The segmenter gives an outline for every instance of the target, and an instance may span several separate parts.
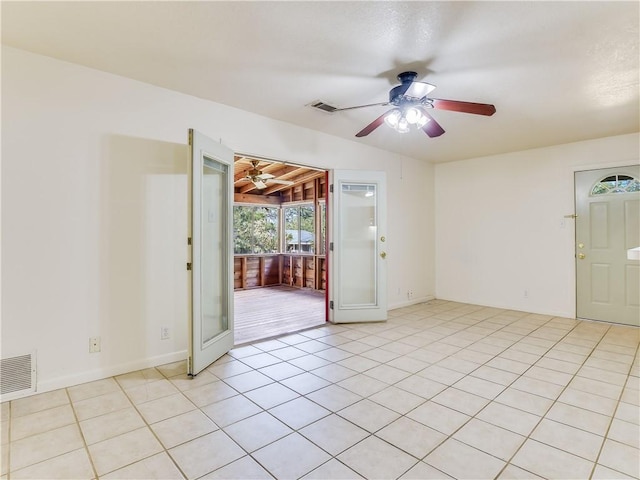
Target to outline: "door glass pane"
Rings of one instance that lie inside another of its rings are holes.
[[[202,245],[201,312],[202,342],[203,346],[221,333],[228,329],[227,306],[227,263],[224,255],[225,249],[224,240],[227,236],[225,231],[227,208],[226,202],[227,196],[226,190],[228,170],[226,165],[205,159],[203,166],[202,195]]]
[[[377,252],[377,190],[375,184],[342,183],[340,193],[340,226],[339,230],[341,250],[340,282],[342,286],[341,307],[359,307],[377,304],[376,292],[377,274],[376,268]]]

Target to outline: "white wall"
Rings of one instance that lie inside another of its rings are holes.
[[[437,298],[567,317],[575,317],[575,296],[574,221],[563,217],[574,212],[574,171],[637,164],[639,160],[640,135],[636,134],[620,136],[437,165],[435,169],[436,237],[436,294]]]
[[[388,240],[389,306],[393,307],[430,298],[434,293],[433,168],[428,164],[179,93],[7,47],[2,48],[2,358],[38,351],[38,390],[45,391],[186,357],[186,177],[187,129],[194,128],[240,152],[325,168],[382,170],[387,172],[389,224]],[[95,336],[102,338],[102,352],[88,354],[88,339]],[[160,341],[160,326],[170,326],[171,340]],[[406,291],[414,290],[414,298],[409,302]]]

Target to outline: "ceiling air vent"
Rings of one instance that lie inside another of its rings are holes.
[[[317,109],[330,113],[334,112],[338,108],[318,100],[311,103],[308,105],[310,106]]]

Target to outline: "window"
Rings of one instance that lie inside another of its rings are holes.
[[[285,245],[284,252],[291,252],[314,253],[315,249],[315,239],[314,208],[313,204],[301,204],[293,206],[288,206],[283,208],[284,217]]]
[[[600,180],[593,188],[590,195],[595,195],[612,194],[636,192],[640,191],[640,182],[639,180],[627,175],[612,175]]]
[[[279,249],[278,235],[279,213],[279,208],[275,207],[251,206],[234,206],[234,254],[249,254],[278,253]]]

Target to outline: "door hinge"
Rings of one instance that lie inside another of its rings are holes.
[[[329,303],[329,307],[330,309],[334,309],[334,302],[332,299]]]
[[[187,245],[192,245],[192,238],[190,237],[188,237],[187,241]]]
[[[190,262],[189,261],[186,265],[186,269],[189,271],[193,270],[192,269],[192,263]]]
[[[332,184],[330,184],[329,188],[329,192],[332,193],[334,192],[334,185]]]
[[[570,218],[574,219],[578,217],[578,215],[576,214],[568,214],[570,215],[565,215],[564,218]]]
[[[329,250],[332,251],[334,250],[334,244],[335,243],[331,242],[329,244]]]

